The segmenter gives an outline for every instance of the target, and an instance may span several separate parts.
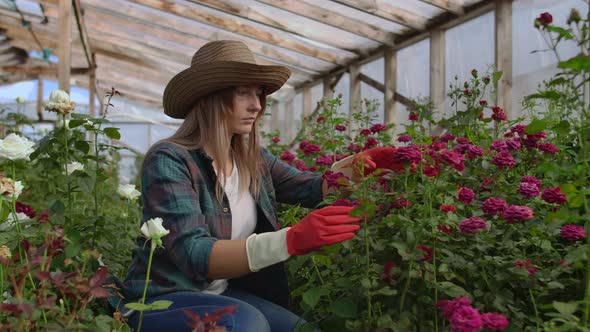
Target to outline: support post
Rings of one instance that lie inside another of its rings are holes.
[[[496,0],[495,23],[495,60],[497,69],[503,73],[501,78],[497,84],[497,99],[496,104],[503,108],[509,119],[519,115],[513,113],[512,106],[512,18],[512,0]]]
[[[44,94],[43,87],[43,77],[39,76],[37,80],[37,97],[36,110],[38,117],[38,119],[41,123],[43,120],[43,92]]]
[[[444,114],[445,88],[446,84],[445,79],[445,31],[441,29],[431,30],[430,47],[430,97],[433,102],[435,109],[438,113],[433,115],[434,119],[437,120],[442,118]]]
[[[386,48],[384,55],[384,80],[385,84],[384,89],[384,124],[388,125],[394,123],[396,119],[396,100],[395,95],[397,79],[397,52],[392,48]],[[390,130],[390,134],[392,134],[393,130]]]
[[[59,59],[58,68],[58,73],[59,89],[63,90],[69,93],[70,91],[70,78],[71,56],[71,34],[72,12],[72,0],[59,0],[58,41],[58,55]]]
[[[350,87],[349,105],[349,112],[348,117],[350,122],[348,129],[350,135],[357,127],[353,128],[353,120],[354,108],[355,104],[360,103],[362,97],[361,94],[361,81],[359,75],[361,71],[361,66],[356,64],[349,67],[349,83]]]

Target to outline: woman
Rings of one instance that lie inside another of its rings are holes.
[[[288,79],[290,72],[286,67],[257,65],[251,51],[240,41],[215,41],[206,44],[195,53],[190,67],[176,75],[167,85],[163,99],[165,114],[185,120],[175,134],[153,146],[146,155],[142,169],[143,222],[156,217],[161,217],[170,233],[162,238],[165,249],[157,249],[153,259],[147,301],[170,300],[174,304],[167,310],[146,312],[143,317],[142,331],[176,331],[189,330],[183,309],[189,309],[202,317],[226,306],[237,305],[236,313],[224,315],[219,323],[231,331],[291,331],[301,319],[288,310],[289,292],[282,262],[293,255],[303,255],[327,245],[351,239],[359,228],[359,218],[349,217],[350,207],[327,207],[313,211],[294,226],[281,229],[277,221],[276,202],[296,204],[311,208],[317,207],[327,189],[321,175],[298,170],[286,164],[259,147],[257,123],[265,109],[267,95],[277,91]],[[128,275],[122,286],[125,302],[136,301],[141,297],[144,288],[149,249],[140,239]],[[139,314],[129,314],[129,325],[137,327]]]

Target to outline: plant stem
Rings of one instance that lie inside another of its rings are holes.
[[[150,274],[153,255],[157,245],[155,241],[152,238],[151,243],[151,248],[149,257],[148,261],[148,265],[146,274],[146,278],[144,288],[143,295],[141,301],[142,304],[145,304],[146,295],[149,282],[149,278]],[[143,311],[144,310],[140,311],[140,315],[139,320],[137,332],[141,331],[143,316]]]
[[[65,152],[64,169],[67,177],[67,165],[69,162],[69,151],[68,134],[68,130],[66,122],[66,117],[65,113],[62,117],[62,121],[64,133],[64,146]],[[67,183],[67,195],[68,207],[67,211],[65,215],[66,219],[66,223],[69,219],[71,223],[71,184],[68,176]]]
[[[94,142],[95,162],[96,166],[95,171],[95,181],[93,190],[94,204],[94,214],[95,218],[98,217],[98,186],[99,166],[99,162],[98,139],[98,129],[99,131],[102,123],[99,123],[98,128],[94,133]],[[91,243],[91,247],[94,247],[95,238],[96,234],[96,226],[97,220],[95,219],[94,223]]]
[[[529,293],[531,301],[535,314],[537,329],[538,330],[540,331],[539,321],[539,317],[536,303],[535,299],[533,295],[532,290],[533,289],[529,288]]]

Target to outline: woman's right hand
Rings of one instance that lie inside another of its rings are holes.
[[[349,214],[354,207],[342,206],[328,206],[311,212],[298,223],[290,228],[287,232],[286,237],[287,247],[289,255],[304,255],[319,249],[323,246],[330,245],[352,239],[360,228],[360,218],[350,216]]]

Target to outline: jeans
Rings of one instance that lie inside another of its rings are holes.
[[[168,300],[174,303],[166,310],[147,311],[144,313],[141,331],[147,332],[154,331],[192,331],[186,323],[192,321],[181,309],[187,309],[199,315],[201,319],[205,317],[205,312],[210,314],[229,305],[237,305],[235,313],[222,315],[217,324],[232,332],[289,332],[294,330],[296,326],[303,324],[304,320],[288,310],[278,305],[243,291],[227,289],[222,295],[217,295],[186,291],[170,293],[147,299],[146,303],[161,300]],[[135,330],[139,322],[139,311],[129,317],[129,325]]]

